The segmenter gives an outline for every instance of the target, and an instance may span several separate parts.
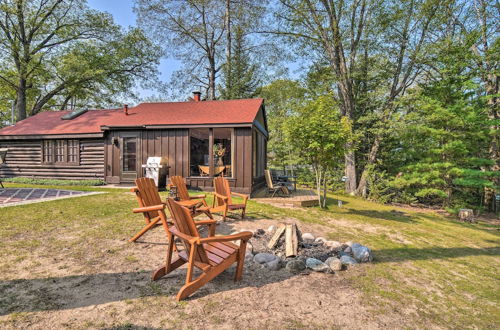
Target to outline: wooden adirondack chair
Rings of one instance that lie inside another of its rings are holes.
[[[271,197],[275,197],[276,193],[280,193],[284,196],[289,196],[290,192],[286,186],[282,184],[276,183],[273,181],[272,176],[270,170],[265,170],[265,174],[266,182],[268,189],[268,193],[272,193]]]
[[[228,211],[242,210],[241,218],[243,219],[245,215],[247,201],[249,197],[248,195],[232,192],[231,192],[228,180],[223,177],[215,177],[213,183],[214,181],[214,198],[212,208],[210,208],[211,213],[222,213],[223,217],[223,221],[225,221],[227,216]],[[243,203],[239,204],[234,204],[232,201],[232,195],[238,196],[243,198]]]
[[[181,288],[175,299],[179,301],[188,297],[205,284],[236,262],[237,264],[235,276],[235,281],[241,280],[242,275],[246,250],[246,243],[252,236],[252,232],[242,232],[237,234],[224,236],[215,236],[211,234],[206,239],[200,236],[195,223],[189,211],[180,204],[169,198],[167,202],[168,207],[172,216],[175,227],[170,227],[169,230],[173,244],[169,244],[167,256],[166,265],[153,273],[152,279],[157,280],[176,269],[187,262],[188,265],[185,285]],[[175,239],[177,236],[182,242],[184,249],[180,251],[175,245]],[[194,266],[202,271],[201,275],[195,279],[193,279]],[[177,257],[172,261],[174,247],[177,251]],[[230,241],[241,241],[239,246]]]
[[[181,205],[190,209],[193,217],[203,214],[207,215],[210,219],[214,219],[212,215],[205,199],[207,195],[203,194],[194,196],[190,196],[187,189],[184,178],[181,176],[171,176],[170,179],[171,184],[177,187],[177,191],[180,202]]]
[[[143,213],[144,219],[145,217],[146,226],[129,240],[129,242],[134,242],[145,233],[156,225],[160,220],[167,233],[167,237],[169,235],[167,219],[165,212],[166,203],[162,202],[156,186],[154,180],[150,178],[140,178],[135,181],[136,186],[130,190],[135,193],[140,207],[133,209],[133,213]]]
[[[154,180],[150,178],[140,178],[135,180],[136,186],[130,190],[135,193],[140,207],[133,209],[133,213],[143,213],[144,219],[145,217],[146,226],[128,241],[133,243],[145,233],[156,225],[157,225],[160,220],[166,232],[170,243],[170,234],[168,221],[165,213],[166,203],[162,202],[156,186]],[[196,225],[208,225],[210,234],[215,233],[216,220],[211,219],[198,221],[197,220]],[[212,218],[211,213],[210,216]]]

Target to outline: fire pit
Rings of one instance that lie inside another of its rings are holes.
[[[369,248],[358,243],[348,242],[344,243],[328,240],[322,237],[316,237],[310,233],[302,233],[296,223],[288,223],[275,226],[270,226],[267,230],[261,229],[256,230],[248,245],[247,258],[247,262],[254,262],[272,270],[278,270],[284,266],[288,271],[295,272],[305,271],[307,269],[320,272],[331,273],[345,269],[349,266],[364,262],[370,262],[374,259],[372,253]]]

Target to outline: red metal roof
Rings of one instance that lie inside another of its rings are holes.
[[[230,124],[244,124],[253,122],[263,102],[263,99],[244,99],[240,100],[233,100],[186,102],[142,103],[134,107],[129,107],[127,116],[123,109],[91,110],[71,120],[62,120],[61,117],[71,111],[50,111],[42,112],[19,122],[15,125],[0,129],[0,135],[39,135],[62,134],[74,134],[97,133],[102,132],[101,126],[117,127],[124,126],[167,125]]]

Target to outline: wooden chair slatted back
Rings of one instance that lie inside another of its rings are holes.
[[[170,178],[171,184],[177,187],[177,192],[180,199],[181,200],[189,200],[189,194],[183,177],[181,176],[173,176],[171,177]]]
[[[218,178],[214,178],[214,189],[217,194],[228,197],[227,203],[232,205],[231,192],[228,180],[223,177],[216,177]],[[217,202],[217,205],[223,205],[224,201],[220,198],[216,198]]]
[[[270,170],[265,170],[265,176],[267,185],[269,189],[274,189],[274,185],[271,174]]]
[[[187,235],[194,237],[200,237],[200,236],[189,210],[185,208],[181,205],[176,202],[171,198],[167,199],[167,204],[176,229],[180,232]],[[198,246],[196,250],[195,260],[201,262],[208,264],[209,262],[206,252],[202,246]],[[191,245],[183,239],[181,238],[184,246],[189,255],[191,246]]]
[[[140,178],[135,180],[135,184],[139,191],[137,195],[140,206],[143,207],[153,206],[162,204],[161,198],[156,187],[154,180],[150,178]],[[159,216],[158,211],[152,211],[147,213],[151,220],[152,218]]]

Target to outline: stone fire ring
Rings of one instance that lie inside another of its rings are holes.
[[[6,188],[4,189],[0,189],[0,207],[4,207],[13,206],[36,203],[49,201],[70,198],[100,194],[105,192],[96,192],[80,191],[56,189],[32,188]]]

